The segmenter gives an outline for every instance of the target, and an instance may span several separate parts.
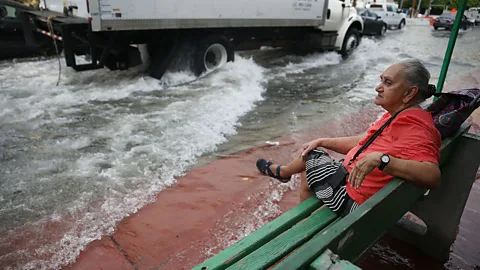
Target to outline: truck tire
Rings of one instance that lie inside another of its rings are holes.
[[[342,56],[346,57],[350,55],[351,55],[355,48],[359,45],[360,41],[360,34],[357,28],[351,27],[347,32],[343,41],[341,52],[340,52]]]
[[[211,35],[213,36],[208,36],[198,41],[196,45],[193,64],[192,69],[194,73],[198,76],[205,72],[210,72],[221,67],[227,62],[234,62],[234,49],[232,44],[225,36],[217,35]]]
[[[404,28],[406,23],[404,19],[402,19],[398,26],[398,29],[400,29]]]
[[[149,75],[159,80],[163,77],[164,74],[170,66],[173,60],[178,53],[180,45],[178,45],[183,43],[183,39],[179,36],[177,31],[176,35],[175,33],[169,38],[155,37],[152,41],[148,43],[148,56],[150,64],[148,71]]]

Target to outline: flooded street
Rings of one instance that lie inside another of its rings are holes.
[[[154,195],[175,183],[177,178],[192,168],[283,135],[319,125],[324,122],[373,105],[374,89],[383,70],[394,62],[411,56],[424,62],[432,75],[432,84],[437,82],[450,32],[436,31],[427,26],[410,26],[398,31],[390,31],[382,38],[364,38],[353,56],[345,60],[334,52],[295,56],[277,49],[265,48],[259,51],[239,52],[234,63],[228,63],[225,68],[201,78],[185,73],[169,73],[160,81],[142,75],[140,70],[113,72],[101,70],[76,73],[62,62],[62,78],[59,86],[55,86],[58,74],[57,59],[34,59],[0,63],[0,265],[8,269],[56,269],[74,261],[87,244],[114,230],[116,224],[154,199]],[[451,78],[480,67],[480,27],[459,32],[446,83]]]

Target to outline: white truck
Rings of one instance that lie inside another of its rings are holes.
[[[311,50],[336,50],[347,56],[359,43],[364,24],[361,18],[348,0],[184,0],[180,1],[174,0],[40,0],[40,7],[44,10],[22,12],[19,16],[23,23],[26,34],[37,31],[55,38],[63,49],[67,65],[78,71],[96,69],[106,67],[112,70],[129,68],[140,64],[149,58],[149,74],[154,77],[160,79],[175,57],[189,58],[192,70],[197,75],[220,67],[228,61],[234,61],[234,51],[239,48],[246,49],[254,49],[266,45],[274,46],[278,45]],[[89,55],[90,63],[78,65],[75,55]]]
[[[465,13],[466,16],[476,25],[480,24],[480,7],[470,7]]]
[[[392,27],[396,28],[401,29],[406,26],[406,14],[402,13],[400,9],[397,8],[396,4],[392,3],[384,2],[386,3],[374,3],[367,5],[367,8],[373,11],[378,14],[387,25],[391,28]]]

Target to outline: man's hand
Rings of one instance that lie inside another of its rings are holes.
[[[304,161],[309,152],[315,149],[320,146],[321,142],[321,139],[316,139],[318,140],[314,140],[304,144],[303,143],[301,156]]]
[[[356,189],[360,187],[366,175],[367,175],[371,172],[376,168],[378,168],[381,162],[380,159],[383,153],[377,152],[373,152],[368,154],[361,159],[356,162],[354,167],[348,177],[347,181],[350,182],[351,186]]]

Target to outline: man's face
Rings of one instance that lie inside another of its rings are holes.
[[[406,91],[408,90],[408,82],[404,77],[402,73],[405,68],[405,66],[401,64],[394,64],[386,69],[380,76],[381,82],[376,88],[378,94],[375,100],[375,104],[381,106],[388,111],[392,111],[396,109],[403,104]]]

